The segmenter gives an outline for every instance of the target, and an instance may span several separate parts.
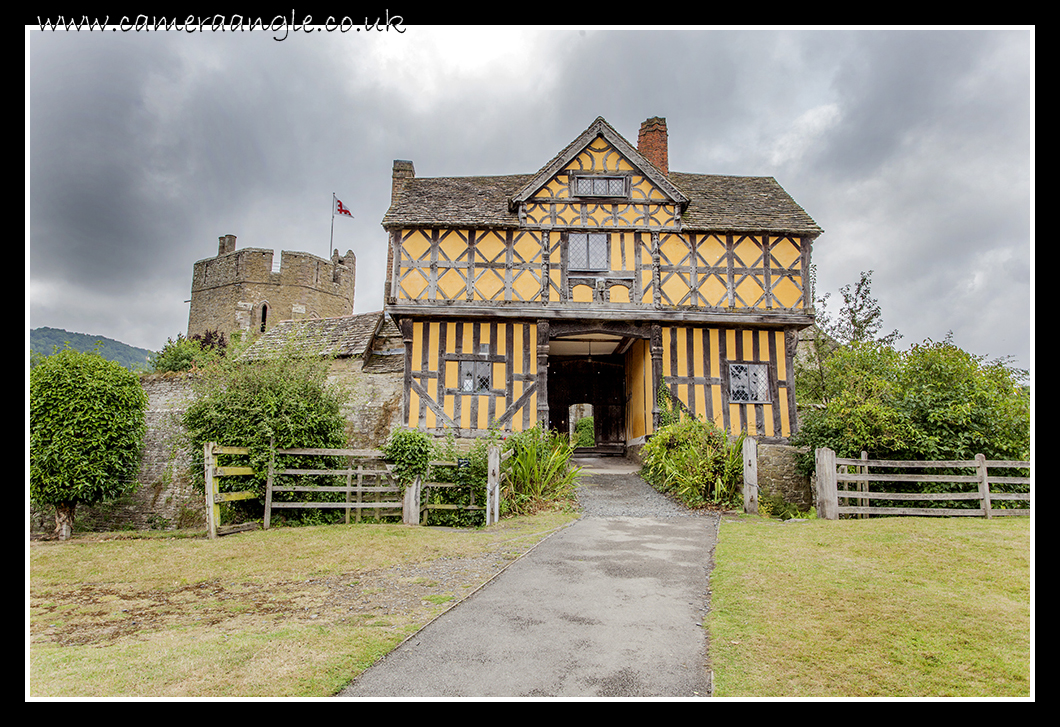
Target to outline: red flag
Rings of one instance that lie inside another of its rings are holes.
[[[351,218],[353,218],[352,213],[345,207],[341,201],[335,198],[335,209],[333,210],[333,214],[337,214]]]

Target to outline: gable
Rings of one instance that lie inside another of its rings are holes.
[[[600,116],[585,131],[539,171],[528,183],[511,198],[510,206],[513,210],[519,205],[537,197],[554,198],[565,185],[569,199],[572,192],[572,180],[579,175],[587,176],[612,174],[637,178],[637,193],[659,195],[640,199],[655,199],[683,206],[689,201],[687,197]],[[633,194],[633,184],[627,184],[627,194]],[[592,198],[605,196],[593,194]]]

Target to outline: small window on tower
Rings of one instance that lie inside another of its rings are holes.
[[[261,310],[260,332],[264,333],[266,329],[268,306],[265,304],[263,304]]]

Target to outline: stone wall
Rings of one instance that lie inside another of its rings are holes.
[[[184,443],[181,419],[193,396],[190,374],[168,373],[141,375],[141,384],[148,396],[146,416],[147,429],[139,474],[140,487],[131,495],[92,507],[78,506],[75,517],[75,526],[78,531],[205,528],[205,506],[203,493],[194,486],[188,474],[191,455]],[[392,428],[400,424],[403,399],[403,373],[390,371],[378,362],[368,361],[367,371],[360,357],[335,360],[329,380],[349,388],[350,400],[345,412],[350,445],[354,448],[376,448],[383,444]],[[54,531],[54,509],[30,508],[30,537],[49,535]]]
[[[779,495],[787,502],[795,505],[804,511],[815,505],[813,488],[809,477],[801,475],[796,468],[795,455],[799,450],[791,445],[765,443],[759,442],[757,446],[758,459],[757,468],[759,494]]]

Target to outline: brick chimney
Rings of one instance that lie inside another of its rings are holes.
[[[415,177],[415,172],[413,162],[406,160],[394,160],[393,164],[392,179],[392,204],[399,193],[404,186],[406,181]]]
[[[669,175],[668,160],[668,137],[665,117],[652,117],[643,122],[640,128],[638,139],[638,151],[665,175]]]
[[[219,236],[219,244],[218,255],[234,252],[236,248],[236,235],[230,235]]]

